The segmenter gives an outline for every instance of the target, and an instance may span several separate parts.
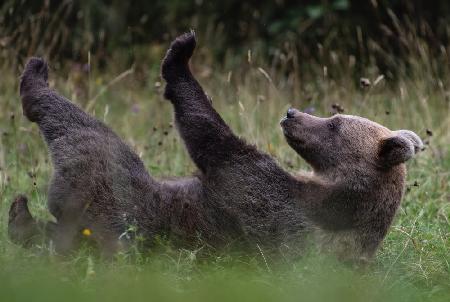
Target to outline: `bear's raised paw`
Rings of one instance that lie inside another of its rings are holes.
[[[46,87],[48,78],[48,66],[45,60],[41,58],[31,57],[27,63],[21,76],[20,85],[20,91],[21,95],[27,91],[35,87],[42,87],[42,86]]]
[[[166,54],[162,64],[161,73],[163,78],[168,82],[170,82],[176,78],[182,76],[182,73],[188,71],[188,64],[189,60],[193,54],[194,50],[196,46],[196,38],[195,33],[192,29],[192,31],[179,36],[172,42],[170,47]]]

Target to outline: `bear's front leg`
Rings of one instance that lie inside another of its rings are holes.
[[[196,40],[194,32],[190,32],[180,36],[173,41],[163,61],[161,70],[162,76],[167,82],[165,93],[165,97],[170,100],[174,107],[175,115],[175,121],[179,132],[187,147],[189,153],[192,159],[202,172],[207,172],[209,169],[218,167],[222,163],[231,161],[234,154],[240,154],[248,149],[246,143],[236,137],[228,126],[214,109],[210,101],[197,81],[192,74],[189,68],[189,61],[194,51],[196,44]]]

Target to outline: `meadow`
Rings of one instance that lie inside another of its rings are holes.
[[[256,51],[249,50],[245,57],[232,58],[217,67],[208,58],[205,42],[191,64],[217,110],[238,134],[276,158],[280,165],[292,172],[309,168],[285,142],[278,123],[290,105],[326,117],[340,109],[345,113],[367,117],[392,129],[410,129],[419,134],[426,143],[426,150],[409,162],[406,194],[389,233],[372,263],[364,268],[356,268],[340,263],[329,256],[321,255],[313,248],[300,259],[270,259],[263,254],[250,256],[220,252],[204,254],[201,247],[197,250],[177,250],[164,242],[149,251],[134,250],[117,255],[113,260],[103,259],[86,247],[67,257],[58,256],[51,245],[37,245],[30,249],[24,249],[10,242],[7,235],[8,209],[15,195],[25,193],[29,198],[32,213],[40,218],[51,219],[46,207],[46,192],[52,169],[45,145],[36,126],[23,118],[18,89],[21,67],[4,64],[1,71],[0,94],[0,301],[213,301],[450,301],[450,77],[448,53],[439,58],[418,54],[409,58],[408,68],[399,66],[395,78],[384,75],[370,62],[360,71],[352,70],[352,58],[341,54],[327,54],[322,61],[311,61],[307,72],[295,70],[288,73],[284,70],[290,63],[281,56],[277,65],[259,58]],[[83,64],[51,62],[50,85],[111,127],[136,150],[153,177],[190,175],[195,169],[173,125],[172,108],[162,95],[164,85],[159,76],[159,64],[165,45],[154,48],[136,49],[137,64],[128,64],[119,59],[102,70],[94,61]],[[154,55],[145,58],[147,52]]]

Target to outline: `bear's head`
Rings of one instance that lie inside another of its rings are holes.
[[[323,118],[310,115],[291,108],[281,122],[282,129],[289,145],[311,165],[316,173],[333,177],[352,174],[364,174],[371,170],[387,170],[407,161],[423,148],[422,140],[414,132],[407,130],[392,131],[381,125],[361,117],[337,114],[328,118]]]
[[[398,207],[404,190],[406,170],[404,163],[423,148],[422,140],[413,132],[408,130],[392,131],[381,125],[361,117],[340,114],[325,118],[313,116],[291,108],[281,122],[284,134],[290,146],[313,167],[314,175],[297,175],[304,186],[300,186],[300,197],[307,217],[323,230],[320,241],[326,249],[331,248],[341,259],[370,259],[386,234]]]

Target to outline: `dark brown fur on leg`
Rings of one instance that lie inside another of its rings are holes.
[[[171,45],[163,61],[161,70],[162,76],[167,82],[165,90],[165,97],[171,101],[174,107],[176,124],[180,134],[184,141],[192,159],[203,173],[210,168],[216,168],[225,162],[230,161],[233,156],[240,153],[253,152],[252,148],[235,136],[229,127],[215,110],[202,88],[192,74],[189,68],[188,63],[196,45],[196,40],[194,32],[190,32],[178,37]]]

